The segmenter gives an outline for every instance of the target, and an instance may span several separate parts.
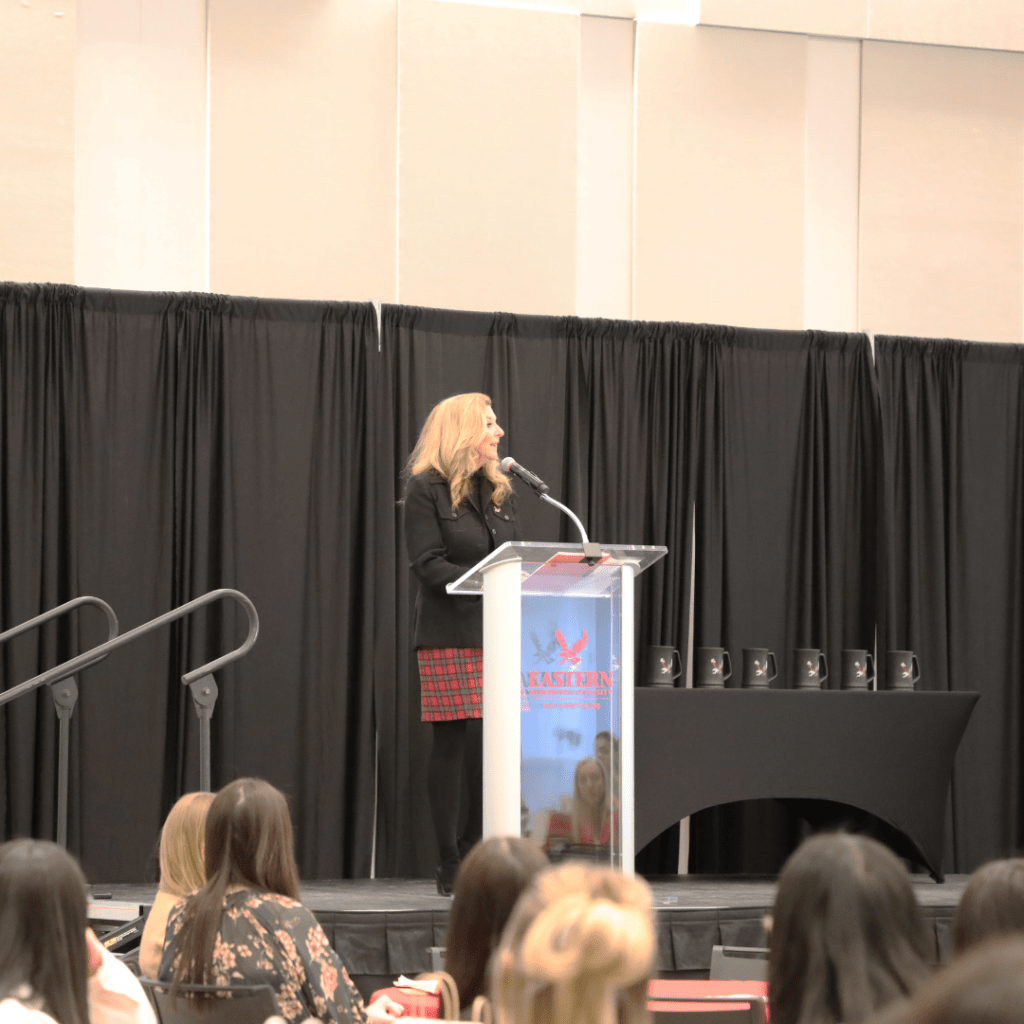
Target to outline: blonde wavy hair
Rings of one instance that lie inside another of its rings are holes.
[[[496,462],[488,460],[481,467],[477,466],[476,451],[486,434],[485,421],[487,407],[491,405],[490,397],[481,393],[467,393],[449,397],[437,404],[428,415],[406,467],[407,474],[412,476],[432,469],[448,481],[453,508],[461,505],[469,494],[473,472],[480,468],[493,487],[492,502],[499,507],[511,492],[511,484]]]
[[[588,754],[579,760],[575,768],[571,813],[571,836],[574,843],[581,843],[582,826],[586,823],[591,826],[591,838],[589,842],[593,844],[601,844],[601,836],[604,826],[611,823],[611,795],[607,771],[599,759]],[[596,814],[587,806],[580,793],[580,778],[583,767],[590,764],[596,765],[601,775],[604,786],[604,796]]]
[[[643,880],[625,877],[619,872],[571,861],[538,875],[531,887],[522,894],[508,922],[492,963],[492,992],[497,1024],[644,1024],[648,1021],[647,988],[655,963],[656,945],[652,919],[650,890]]]
[[[209,792],[193,792],[185,794],[174,804],[166,819],[161,832],[159,855],[160,871],[160,889],[179,898],[186,898],[206,883],[204,858],[205,830],[207,813],[215,795]]]

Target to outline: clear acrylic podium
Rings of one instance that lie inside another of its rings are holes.
[[[634,628],[634,577],[668,553],[664,546],[600,545],[602,559],[593,565],[585,559],[582,544],[506,542],[446,588],[450,594],[483,595],[483,835],[530,835],[546,849],[550,858],[583,857],[633,873],[634,843],[633,744]]]

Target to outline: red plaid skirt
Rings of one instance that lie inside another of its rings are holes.
[[[421,721],[444,721],[482,717],[482,648],[445,648],[441,649],[420,649],[416,651],[421,685]]]

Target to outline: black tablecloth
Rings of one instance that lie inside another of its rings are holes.
[[[958,692],[888,692],[650,688],[635,689],[635,841],[637,851],[674,822],[702,809],[735,801],[764,798],[830,800],[868,811],[907,837],[934,878],[941,880],[944,815],[954,756],[979,694]]]

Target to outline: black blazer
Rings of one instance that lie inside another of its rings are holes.
[[[490,501],[491,483],[481,475],[483,508],[478,505],[475,487],[461,506],[453,509],[447,481],[431,470],[410,478],[406,490],[404,508],[405,535],[411,570],[419,582],[414,621],[414,646],[418,648],[482,647],[482,597],[450,595],[444,589],[503,542],[520,539],[514,493],[499,508]]]

